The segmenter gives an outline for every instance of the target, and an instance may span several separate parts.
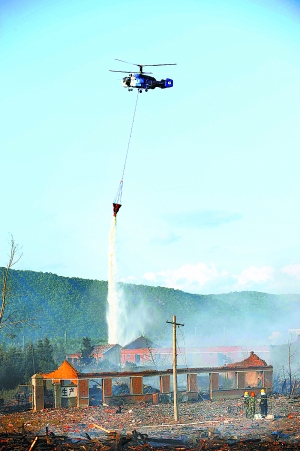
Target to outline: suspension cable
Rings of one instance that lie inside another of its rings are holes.
[[[133,128],[137,107],[138,100],[139,94],[139,90],[138,90],[135,104],[132,122],[130,132],[125,159],[123,168],[122,177],[120,183],[115,199],[115,203],[120,204],[121,204],[122,196],[122,192],[124,175],[126,166],[129,149],[130,145]]]
[[[133,117],[130,133],[129,139],[127,147],[126,155],[123,169],[122,176],[121,180],[123,181],[126,164],[128,155],[132,133],[135,117],[137,106],[139,94],[139,90],[138,89],[136,100]]]

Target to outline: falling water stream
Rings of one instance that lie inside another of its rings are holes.
[[[113,216],[110,230],[109,239],[108,271],[108,310],[107,314],[108,332],[108,343],[115,344],[119,342],[119,333],[120,329],[119,325],[120,317],[120,308],[119,304],[116,279],[117,275],[116,258],[116,218],[117,217]]]
[[[108,286],[108,310],[107,314],[108,334],[108,343],[113,344],[121,343],[125,336],[124,336],[126,328],[126,310],[124,301],[122,298],[122,292],[118,290],[117,283],[116,249],[116,216],[122,203],[122,194],[123,182],[126,165],[131,139],[139,94],[138,90],[136,99],[132,121],[125,159],[123,169],[122,176],[117,194],[113,204],[114,208],[114,214],[111,225],[109,237]]]

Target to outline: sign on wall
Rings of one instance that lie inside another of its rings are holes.
[[[61,392],[61,396],[65,398],[68,398],[77,397],[77,387],[73,386],[71,387],[62,387]]]

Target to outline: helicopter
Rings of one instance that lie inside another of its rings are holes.
[[[131,64],[139,67],[139,73],[129,73],[126,71],[108,70],[114,72],[126,73],[129,74],[122,79],[122,83],[123,87],[128,89],[128,91],[133,91],[134,88],[138,89],[139,93],[142,93],[144,89],[146,93],[150,89],[160,88],[162,89],[169,88],[173,87],[173,80],[169,78],[163,79],[159,81],[152,77],[152,72],[144,72],[142,68],[147,67],[172,65],[176,65],[176,63],[160,64],[151,64],[153,65],[146,64],[142,65],[140,64],[130,63],[126,61],[115,59],[116,60],[127,64]]]

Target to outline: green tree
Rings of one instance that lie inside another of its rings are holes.
[[[24,359],[21,352],[15,348],[11,348],[6,351],[2,346],[0,349],[0,387],[7,390],[12,389],[25,382],[24,377]]]
[[[25,381],[29,383],[31,381],[31,377],[36,374],[35,355],[35,351],[33,343],[31,343],[26,346],[24,360],[25,358],[24,367],[24,375]]]
[[[90,365],[94,360],[92,353],[94,349],[94,347],[91,343],[91,339],[88,337],[84,337],[82,340],[81,354],[80,363],[82,365]]]
[[[54,360],[53,353],[53,348],[49,340],[46,336],[43,341],[40,338],[38,341],[35,352],[35,358],[36,372],[45,373],[53,371],[56,367],[57,366]]]
[[[54,360],[57,364],[58,367],[66,358],[67,352],[66,348],[66,344],[64,343],[60,340],[51,340],[51,341],[53,348],[53,352]]]

